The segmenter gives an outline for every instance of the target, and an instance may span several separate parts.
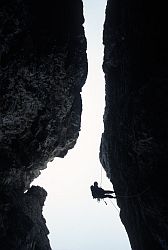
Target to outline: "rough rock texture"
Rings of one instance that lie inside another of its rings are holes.
[[[80,121],[82,108],[80,92],[82,87],[85,82],[87,73],[86,41],[82,24],[84,23],[82,1],[78,0],[70,1],[71,0],[54,1],[50,0],[46,1],[36,0],[6,0],[0,2],[0,191],[7,200],[13,197],[13,192],[20,194],[19,202],[23,200],[28,203],[32,203],[31,199],[26,200],[28,196],[22,192],[28,189],[32,180],[40,174],[40,170],[45,168],[48,161],[52,161],[54,157],[64,157],[68,151],[75,145],[80,129]],[[21,246],[15,245],[15,239],[13,239],[13,245],[10,249],[50,249],[48,244],[48,248],[36,246],[36,243],[31,242],[32,245]],[[27,217],[25,210],[20,208],[23,215],[23,221],[27,219],[28,229],[32,227],[31,223]],[[21,241],[27,237],[34,237],[25,232]],[[15,209],[17,205],[15,202],[10,204],[11,209]],[[4,200],[0,206],[4,211]],[[40,211],[41,207],[34,210]],[[6,233],[4,237],[8,237]]]
[[[0,212],[0,241],[2,250],[11,250],[11,249],[15,250],[26,249],[24,250],[32,249],[47,250],[51,249],[49,245],[49,241],[47,237],[49,232],[45,224],[45,220],[42,215],[42,209],[47,194],[45,190],[39,187],[32,186],[23,196],[22,192],[15,191],[7,192],[0,192],[1,197]]]
[[[166,34],[167,26],[167,16],[165,3],[159,4],[153,2],[149,4],[145,1],[141,0],[134,1],[128,0],[108,0],[106,12],[106,18],[104,28],[104,39],[105,51],[103,68],[105,73],[106,85],[106,105],[104,117],[104,122],[105,128],[102,138],[100,152],[100,159],[106,171],[108,176],[112,182],[117,196],[117,200],[118,204],[121,209],[120,216],[129,236],[132,249],[136,250],[163,249],[168,249],[168,190],[167,173],[168,151],[168,100],[167,96],[168,92],[168,39]]]

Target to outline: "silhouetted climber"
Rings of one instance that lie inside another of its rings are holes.
[[[93,198],[101,199],[108,198],[116,198],[116,196],[109,195],[115,193],[114,191],[105,190],[99,187],[98,188],[98,183],[96,182],[93,183],[95,184],[90,187],[92,194]]]

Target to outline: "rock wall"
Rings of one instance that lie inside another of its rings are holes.
[[[42,215],[42,208],[47,194],[45,190],[39,187],[32,186],[23,196],[23,192],[13,191],[7,192],[1,191],[0,216],[0,242],[2,250],[10,250],[12,249],[17,250],[24,249],[26,250],[31,249],[50,250],[49,240],[48,240],[47,236],[49,232],[46,226],[44,217]]]
[[[7,220],[5,209],[10,199],[15,199],[9,205],[14,212],[19,205],[19,210],[14,214],[15,218],[10,230],[14,230],[14,225],[20,222],[28,223],[21,237],[21,229],[16,235],[18,240],[22,237],[19,244],[14,237],[10,246],[6,244],[3,249],[37,249],[50,249],[47,239],[43,247],[39,241],[43,241],[43,234],[47,235],[48,231],[45,228],[44,218],[40,223],[43,224],[41,237],[38,242],[34,242],[34,233],[30,230],[41,230],[37,225],[32,229],[32,224],[37,224],[37,220],[32,218],[33,208],[37,211],[39,218],[43,218],[40,214],[43,206],[34,208],[34,202],[27,193],[23,192],[30,188],[30,183],[40,174],[40,170],[46,168],[47,162],[52,161],[56,157],[63,157],[67,154],[68,150],[74,147],[79,134],[82,106],[80,93],[86,79],[87,71],[86,42],[83,26],[83,6],[81,0],[74,0],[73,3],[69,0],[57,1],[9,0],[0,2],[0,120],[0,191],[4,199],[0,198],[1,218],[1,231],[5,232],[0,236],[3,241],[9,236],[9,232],[3,227],[3,219]],[[14,197],[19,196],[18,202],[26,204],[22,208]],[[27,203],[28,209],[32,212],[25,212]],[[6,221],[4,225],[10,225],[10,221]],[[20,218],[18,213],[24,214]],[[27,235],[27,230],[32,232]],[[35,188],[39,191],[38,187]]]
[[[152,2],[148,3],[142,0],[133,1],[127,0],[108,0],[106,11],[106,18],[104,28],[104,41],[105,49],[103,69],[105,73],[106,87],[106,106],[104,116],[104,124],[105,128],[102,137],[100,152],[100,158],[101,162],[113,184],[117,197],[118,204],[121,209],[120,216],[129,236],[132,249],[136,250],[163,249],[168,249],[168,191],[167,173],[168,151],[168,121],[167,114],[168,100],[167,96],[168,90],[168,47],[167,49],[168,39],[166,34],[167,26],[166,16],[167,16],[165,3],[160,4]]]

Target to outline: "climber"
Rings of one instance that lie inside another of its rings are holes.
[[[92,194],[93,198],[101,199],[108,198],[115,198],[117,197],[109,194],[112,194],[116,192],[113,191],[105,190],[99,187],[98,188],[98,183],[96,182],[93,183],[95,184],[90,187]]]

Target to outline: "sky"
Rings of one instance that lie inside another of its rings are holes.
[[[83,111],[82,115],[81,130],[75,147],[69,151],[65,158],[56,158],[53,162],[49,163],[47,169],[42,171],[42,173],[33,183],[33,185],[39,185],[45,188],[48,194],[43,210],[43,214],[47,222],[47,226],[50,232],[49,237],[52,250],[130,250],[131,249],[125,229],[119,218],[119,209],[114,199],[112,201],[106,199],[107,205],[102,201],[98,202],[91,197],[90,187],[94,181],[102,182],[103,189],[113,189],[111,182],[108,179],[99,161],[99,151],[101,136],[103,129],[103,117],[105,102],[105,82],[102,69],[103,55],[102,35],[105,16],[105,12],[106,0],[83,0],[84,4],[85,28],[85,33],[87,38],[88,70],[88,75],[86,83],[82,90]]]

